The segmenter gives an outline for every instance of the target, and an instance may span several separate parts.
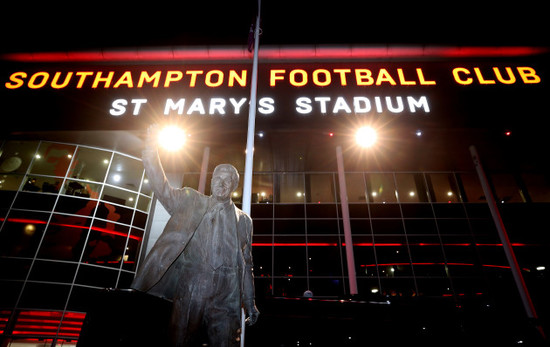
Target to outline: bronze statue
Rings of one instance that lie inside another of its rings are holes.
[[[252,222],[249,216],[232,203],[231,194],[238,186],[239,174],[231,164],[221,164],[214,169],[211,185],[212,196],[206,196],[191,188],[173,188],[167,181],[158,156],[156,144],[156,127],[150,127],[143,155],[143,163],[150,183],[157,198],[171,215],[163,232],[143,262],[132,284],[132,288],[172,300],[171,336],[174,346],[191,346],[199,328],[205,327],[208,335],[209,346],[218,347],[239,345],[242,306],[246,312],[248,326],[254,324],[259,314],[255,304],[251,249],[252,233]]]

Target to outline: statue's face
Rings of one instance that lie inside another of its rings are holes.
[[[211,182],[211,186],[212,196],[221,201],[230,199],[233,188],[233,178],[231,173],[221,171],[223,172],[217,172],[213,177]]]

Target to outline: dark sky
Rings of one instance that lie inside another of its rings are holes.
[[[542,8],[543,2],[532,4],[525,2],[506,5],[502,2],[490,4],[480,1],[444,2],[424,4],[420,2],[388,2],[380,3],[361,1],[262,0],[262,29],[261,44],[344,44],[377,45],[385,44],[458,45],[549,45],[550,14]],[[222,45],[237,45],[246,44],[249,28],[254,19],[257,1],[164,2],[160,1],[123,3],[79,2],[69,7],[52,2],[35,4],[20,2],[4,6],[0,18],[0,46],[3,51],[58,51],[153,46]]]

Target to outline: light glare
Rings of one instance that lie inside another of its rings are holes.
[[[163,148],[169,151],[176,151],[182,148],[186,140],[186,135],[184,131],[180,128],[176,126],[168,126],[159,131],[158,137],[159,145]]]
[[[373,128],[369,127],[362,127],[357,130],[357,131],[355,136],[356,142],[359,146],[366,148],[370,147],[375,143],[377,139],[377,135],[375,130]]]

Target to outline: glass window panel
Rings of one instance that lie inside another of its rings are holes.
[[[0,190],[14,191],[18,191],[24,176],[23,175],[13,174],[3,174],[1,175],[0,176]]]
[[[54,214],[47,229],[38,254],[38,258],[77,261],[79,260],[87,237],[91,219],[77,216],[69,216]]]
[[[425,188],[424,179],[422,174],[395,174],[397,184],[398,196],[400,202],[428,202],[427,193]]]
[[[437,234],[437,227],[435,223],[435,220],[431,219],[404,219],[405,225],[406,230],[407,234]]]
[[[251,205],[251,217],[254,218],[272,218],[273,216],[273,205],[269,204],[255,204]]]
[[[269,246],[257,246],[252,249],[253,254],[254,268],[254,277],[268,277],[272,276],[272,253],[273,247]]]
[[[29,278],[29,280],[34,281],[56,282],[65,283],[72,283],[75,273],[76,273],[77,263],[72,263],[52,261],[46,261],[36,260],[33,265]]]
[[[269,203],[273,202],[273,174],[254,174],[252,182],[252,203]]]
[[[369,208],[367,204],[355,203],[348,205],[349,214],[350,218],[369,218]],[[341,211],[341,207],[339,204],[339,212]]]
[[[56,177],[52,177],[34,176],[30,175],[25,178],[25,182],[23,188],[24,191],[38,192],[57,193],[61,187],[63,179]]]
[[[360,242],[363,246],[354,246],[354,255],[356,268],[356,272],[357,276],[377,277],[378,275],[375,257],[374,248],[372,245],[372,238],[368,237],[361,240],[355,239],[354,240],[356,244],[360,241],[367,241],[365,242]],[[345,252],[345,248],[341,251]]]
[[[401,212],[398,204],[369,204],[370,213],[372,218],[401,218]]]
[[[90,200],[82,198],[74,198],[70,197],[60,196],[57,202],[55,209],[56,212],[66,213],[92,217],[95,211],[98,202],[94,200]]]
[[[473,203],[484,202],[486,201],[485,196],[477,175],[473,174],[469,174],[461,173],[459,176],[465,193],[467,201]]]
[[[130,236],[128,240],[128,243],[126,247],[123,259],[124,261],[123,268],[124,270],[135,271],[139,259],[141,244],[142,246],[143,235],[143,231],[135,228],[132,228]]]
[[[550,202],[550,184],[548,180],[545,175],[539,174],[522,174],[522,178],[527,188],[530,197],[533,202]]]
[[[302,174],[282,174],[278,175],[280,184],[279,189],[279,197],[278,202],[286,203],[305,202],[304,179]]]
[[[310,240],[308,237],[308,258],[309,276],[329,276],[336,277],[343,275],[342,261],[343,262],[342,256],[346,251],[341,250],[338,241],[338,237],[334,236],[332,237],[324,237],[321,239]]]
[[[458,188],[453,174],[428,174],[432,187],[434,196],[432,197],[433,201],[438,202],[443,202],[452,203],[460,201],[460,197]]]
[[[34,156],[39,143],[35,141],[6,141],[2,147],[0,154],[0,173],[11,173],[13,174],[18,173],[20,174],[25,173]]]
[[[433,218],[433,213],[431,204],[416,203],[414,204],[401,204],[401,208],[404,218]]]
[[[34,193],[20,192],[17,197],[14,203],[13,208],[33,210],[40,211],[51,211],[56,200],[57,196],[49,194],[38,194]]]
[[[311,278],[309,281],[309,290],[312,291],[314,297],[328,297],[326,296],[335,297],[341,297],[345,294],[344,289],[344,279],[340,277],[333,278]]]
[[[42,142],[34,158],[30,172],[34,174],[40,174],[53,176],[64,177],[74,154],[75,146],[55,143]]]
[[[306,267],[306,256],[305,237],[296,236],[292,237],[288,236],[284,237],[275,236],[274,259],[274,276],[282,276],[286,277],[301,276],[307,276]]]
[[[358,234],[356,235],[367,234],[371,234],[371,224],[369,220],[367,219],[350,219],[350,226],[352,234]],[[343,227],[342,224],[340,230],[343,231]]]
[[[129,207],[134,207],[136,203],[137,197],[137,193],[132,192],[108,186],[105,186],[103,190],[101,199],[110,202],[117,204],[122,205]]]
[[[97,220],[95,220],[92,229],[88,238],[86,247],[83,255],[82,262],[112,267],[120,267],[125,249],[129,227]]]
[[[299,219],[287,219],[283,220],[274,220],[274,234],[305,234],[305,220]]]
[[[401,219],[374,219],[370,222],[372,223],[373,232],[376,234],[404,234],[403,223]]]
[[[31,259],[12,258],[4,257],[0,257],[0,279],[7,280],[25,280],[26,277],[31,265]],[[2,286],[2,291],[4,288]]]
[[[411,297],[417,295],[414,282],[412,279],[394,278],[381,278],[381,292],[382,296],[389,297]]]
[[[70,285],[27,282],[24,289],[19,303],[19,307],[26,307],[36,309],[48,309],[63,310],[69,295]]]
[[[409,246],[410,251],[415,273],[415,276],[437,276],[444,277],[446,276],[445,269],[445,257],[444,259],[443,249],[438,237],[434,236],[424,236],[420,237],[408,236]]]
[[[47,222],[49,217],[48,213],[33,212],[27,211],[18,211],[12,210],[4,224],[0,233],[0,255],[6,256],[29,257],[33,257],[41,239]]]
[[[439,230],[441,234],[469,234],[470,230],[468,222],[466,219],[438,219],[437,222]]]
[[[464,207],[462,204],[441,203],[439,204],[432,204],[436,218],[466,218]]]
[[[375,236],[375,246],[380,275],[382,277],[387,277],[410,276],[412,275],[411,261],[405,237],[395,236],[390,237],[386,236],[381,237],[379,236]]]
[[[417,278],[417,283],[419,292],[418,295],[421,296],[427,296],[440,297],[450,295],[452,295],[451,285],[449,279],[445,278]],[[415,272],[417,271],[415,266]]]
[[[346,173],[345,175],[346,181],[346,185],[348,198],[348,202],[366,202],[366,194],[365,181],[362,173]],[[338,197],[338,201],[340,201],[339,196]],[[339,177],[334,177],[337,179]]]
[[[0,295],[0,307],[6,308],[11,307],[15,307],[17,301],[18,301],[24,281],[4,281],[0,280],[0,286],[2,289],[2,295]]]
[[[100,182],[104,182],[108,166],[111,159],[111,152],[85,147],[79,147],[70,168],[68,177],[89,181]]]
[[[144,176],[141,188],[141,193],[146,195],[148,196],[152,196],[152,188],[148,178],[146,177],[148,176]]]
[[[254,235],[265,234],[272,234],[272,225],[273,221],[271,220],[253,219],[253,231]]]
[[[114,270],[101,267],[97,266],[87,265],[81,265],[79,269],[78,274],[76,279],[76,283],[79,284],[94,286],[101,288],[115,288],[116,282],[118,276],[118,272]]]
[[[99,196],[101,189],[101,185],[92,183],[85,181],[67,180],[64,185],[61,191],[62,194],[75,196],[82,197],[97,199]]]
[[[391,174],[367,174],[367,189],[370,202],[378,202],[382,203],[391,202],[397,202],[395,185],[393,175]]]
[[[275,207],[275,218],[303,218],[305,217],[304,212],[304,205],[300,204],[275,204],[274,209]]]
[[[99,218],[114,222],[122,223],[126,224],[130,224],[134,210],[117,205],[112,204],[104,202],[100,202],[96,212],[96,217]]]
[[[337,221],[336,219],[327,219],[323,220],[307,219],[307,234],[338,234],[339,231]]]
[[[144,170],[141,161],[128,157],[116,153],[113,158],[106,181],[108,184],[120,187],[134,191],[138,191]]]
[[[303,297],[304,291],[308,290],[307,283],[306,279],[302,278],[291,278],[279,279],[273,279],[273,295],[283,297]]]
[[[133,226],[143,229],[145,229],[147,221],[148,215],[148,214],[140,212],[141,211],[135,211],[134,219],[133,222]]]
[[[145,212],[149,212],[149,211],[151,204],[152,199],[143,195],[140,195],[137,204],[137,208]]]
[[[491,180],[493,184],[496,194],[495,199],[503,203],[506,202],[508,203],[513,202],[525,202],[525,199],[521,195],[520,189],[513,175],[509,174],[495,174],[491,176]]]
[[[306,182],[306,201],[309,202],[321,203],[328,202],[335,202],[334,182],[332,174],[308,174],[305,176]]]
[[[306,204],[306,214],[308,218],[337,218],[337,209],[335,204]]]

